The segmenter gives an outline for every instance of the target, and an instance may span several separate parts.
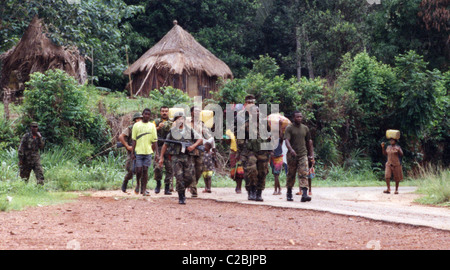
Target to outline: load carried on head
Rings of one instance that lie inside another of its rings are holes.
[[[401,131],[397,130],[390,129],[386,131],[386,138],[389,139],[393,139],[398,140],[400,137],[400,132]]]

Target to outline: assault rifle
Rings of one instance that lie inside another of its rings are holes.
[[[181,153],[185,153],[186,152],[186,148],[194,144],[190,142],[185,142],[173,140],[159,139],[158,140],[158,141],[181,144],[182,147],[181,152]],[[203,152],[205,151],[204,145],[200,145],[195,148]],[[121,142],[117,142],[116,147],[119,148],[124,147],[124,146]]]
[[[189,142],[185,142],[173,140],[162,139],[158,139],[158,141],[166,142],[168,143],[172,143],[181,144],[181,153],[185,153],[186,152],[186,148],[194,144],[195,143]],[[200,145],[195,148],[203,152],[205,151],[204,145]]]
[[[137,136],[136,140],[140,139],[141,137],[145,135],[150,134],[151,133],[148,132],[141,134],[138,136]],[[116,147],[119,148],[124,147],[124,146],[120,141],[116,143]]]

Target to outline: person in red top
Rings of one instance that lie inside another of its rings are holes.
[[[398,193],[399,182],[403,180],[403,176],[402,167],[400,159],[403,155],[403,151],[399,145],[397,145],[397,140],[393,139],[390,139],[390,145],[385,148],[385,142],[381,143],[383,155],[387,156],[387,161],[385,165],[385,177],[387,186],[387,190],[383,192],[389,194],[390,192],[390,180],[392,176],[396,183],[395,194],[399,194]]]

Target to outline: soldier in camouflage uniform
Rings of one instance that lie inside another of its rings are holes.
[[[127,173],[124,178],[124,180],[122,184],[121,189],[123,192],[126,192],[128,181],[133,178],[133,174],[135,173],[134,162],[132,159],[131,155],[132,151],[132,128],[134,124],[134,123],[138,122],[142,120],[142,114],[138,112],[134,114],[132,120],[133,120],[133,124],[124,129],[120,135],[119,136],[119,141],[123,144],[127,151],[127,158],[125,164],[125,168],[127,172]]]
[[[44,183],[44,176],[43,169],[40,162],[40,155],[39,150],[44,148],[44,139],[38,130],[38,125],[36,122],[32,122],[30,126],[31,131],[27,133],[22,137],[19,148],[18,152],[20,173],[21,178],[28,182],[30,175],[32,169],[35,174],[38,184],[43,185]]]
[[[214,138],[213,137],[210,130],[203,123],[200,118],[200,114],[201,110],[197,107],[191,107],[191,116],[190,127],[195,130],[198,134],[202,135],[202,139],[206,142],[206,141],[210,142],[213,149],[215,148]],[[203,162],[203,152],[196,150],[199,154],[194,155],[193,159],[194,161],[195,177],[194,181],[190,184],[190,191],[193,198],[198,196],[197,188],[197,184],[203,172],[204,167]],[[196,119],[199,122],[195,122]]]
[[[246,189],[248,192],[248,200],[263,201],[262,196],[262,192],[265,188],[265,180],[269,170],[269,164],[270,150],[261,150],[261,143],[266,142],[260,138],[259,134],[257,134],[257,139],[249,139],[249,121],[247,118],[243,127],[245,130],[245,139],[240,138],[237,136],[237,140],[238,154],[244,169],[244,176],[246,183]],[[259,115],[259,108],[255,105],[250,105],[244,110],[238,113],[238,117],[246,117],[244,112],[248,111],[254,117]]]
[[[164,163],[164,156],[167,151],[170,154],[172,159],[172,164],[174,175],[176,179],[176,189],[178,193],[179,200],[179,204],[185,204],[185,190],[195,179],[195,171],[193,157],[198,154],[199,150],[195,148],[202,144],[203,139],[194,139],[200,136],[192,129],[188,126],[184,124],[185,118],[183,112],[176,112],[174,118],[176,126],[172,128],[170,132],[167,136],[167,140],[174,140],[182,142],[190,142],[194,144],[186,148],[186,152],[182,153],[181,149],[182,149],[181,145],[176,143],[171,143],[165,142],[162,148],[159,159],[159,166],[161,167]]]
[[[168,117],[169,109],[167,106],[162,106],[160,109],[160,115],[161,117],[154,120],[154,123],[156,127],[157,133],[159,139],[165,139],[170,131],[173,123]],[[164,161],[165,177],[164,182],[165,186],[164,193],[166,195],[171,195],[171,188],[173,184],[172,182],[173,176],[173,171],[171,162],[171,158],[169,154],[170,153],[166,153],[164,157]],[[154,178],[157,183],[155,190],[155,194],[160,192],[161,182],[163,175],[163,168],[158,165],[159,162],[157,158],[154,163]],[[162,147],[164,143],[160,141],[158,143],[159,152],[161,152]]]
[[[311,163],[311,167],[315,165],[313,143],[309,129],[307,126],[302,124],[303,114],[297,111],[294,114],[294,121],[286,129],[284,137],[288,151],[287,157],[288,163],[288,171],[286,183],[287,189],[287,201],[293,201],[292,194],[292,188],[294,185],[297,174],[299,178],[299,183],[302,193],[301,202],[307,202],[312,200],[307,194],[308,188],[308,163]]]

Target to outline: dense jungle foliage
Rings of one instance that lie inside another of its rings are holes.
[[[366,166],[381,171],[384,161],[380,147],[387,128],[399,129],[402,133],[400,144],[405,151],[404,164],[407,171],[420,163],[429,162],[449,167],[449,98],[448,91],[450,82],[449,59],[449,29],[450,13],[447,0],[381,0],[379,4],[370,4],[364,0],[193,0],[189,1],[175,0],[160,1],[154,0],[0,0],[0,53],[7,51],[18,42],[34,15],[44,19],[52,40],[59,45],[76,45],[85,56],[90,84],[111,94],[127,93],[124,89],[128,79],[123,73],[127,66],[127,55],[131,64],[153,45],[173,27],[173,20],[189,32],[205,47],[231,67],[235,78],[231,81],[220,81],[220,91],[209,101],[221,104],[242,103],[244,95],[251,93],[256,95],[258,103],[280,104],[280,111],[289,116],[296,109],[304,112],[306,123],[312,129],[318,162],[323,166],[340,165],[355,168]],[[76,138],[77,144],[86,141],[93,145],[92,154],[110,140],[111,132],[104,117],[86,107],[86,86],[77,86],[59,73],[35,74],[27,87],[20,120],[4,121],[0,126],[0,148],[4,149],[17,144],[24,125],[39,113],[39,120],[45,122],[42,129],[55,145],[64,144],[65,138]],[[65,104],[38,112],[35,106],[46,103],[45,98],[58,96],[60,90],[73,98]],[[160,102],[143,101],[155,110],[163,103],[164,97],[155,92],[152,97]],[[64,82],[62,86],[55,84],[55,79]],[[33,94],[33,89],[40,89],[39,94]],[[76,109],[63,112],[67,108]]]

